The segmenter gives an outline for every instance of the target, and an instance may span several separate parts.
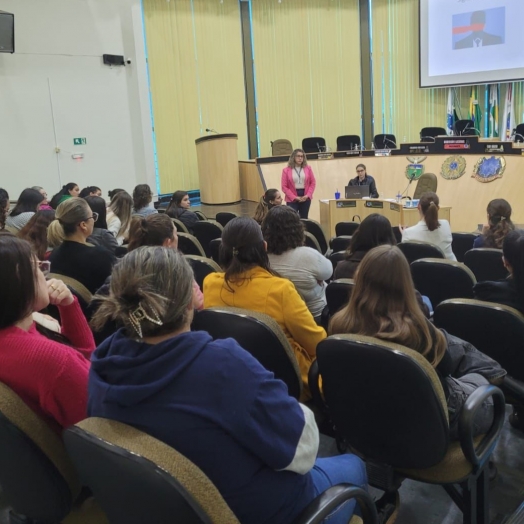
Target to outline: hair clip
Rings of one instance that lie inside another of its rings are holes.
[[[234,247],[232,250],[232,252],[233,256],[237,256],[239,253],[238,249]]]
[[[502,220],[506,220],[506,217],[505,216],[501,216],[500,218],[501,222]]]
[[[138,307],[129,313],[129,317],[132,325],[139,338],[143,338],[141,326],[141,321],[145,319],[159,326],[164,325],[158,314],[154,309],[155,308],[150,307],[151,312],[155,318],[153,318],[148,314],[140,302]]]

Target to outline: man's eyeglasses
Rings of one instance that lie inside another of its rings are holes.
[[[89,217],[86,218],[86,221],[92,218],[95,221],[93,222],[97,222],[99,215],[98,213],[94,212],[93,211],[93,215]]]
[[[49,261],[38,261],[38,267],[42,272],[46,277],[50,272],[51,268],[51,262]]]

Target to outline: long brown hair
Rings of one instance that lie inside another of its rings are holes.
[[[259,202],[255,211],[254,217],[253,217],[256,222],[261,225],[265,217],[270,209],[276,206],[271,203],[276,197],[279,192],[278,189],[272,189],[267,190],[264,195],[260,198]]]
[[[367,253],[360,264],[356,275],[355,286],[348,305],[334,315],[329,324],[329,334],[349,333],[370,336],[401,344],[422,354],[434,367],[440,362],[447,348],[445,336],[428,322],[418,304],[408,262],[403,254],[396,246],[382,245],[371,250]]]
[[[296,164],[295,163],[295,157],[297,153],[302,153],[303,155],[303,162],[300,167],[304,167],[308,165],[307,162],[307,158],[305,153],[303,149],[295,149],[290,156],[288,162],[288,167],[294,168]]]
[[[493,248],[502,249],[504,239],[509,232],[515,229],[514,225],[511,220],[512,209],[509,203],[504,199],[494,199],[488,203],[487,209],[489,228],[485,236],[484,246]]]
[[[439,199],[435,192],[427,192],[422,194],[419,203],[422,212],[424,216],[424,219],[429,230],[429,231],[433,231],[439,228],[440,224],[438,218],[439,203]]]
[[[21,230],[18,234],[18,237],[28,241],[31,244],[36,255],[39,260],[44,260],[48,247],[48,240],[47,233],[49,225],[55,218],[55,210],[40,210],[34,214],[25,226]]]

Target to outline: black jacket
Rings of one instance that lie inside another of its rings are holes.
[[[367,174],[366,175],[363,181],[360,181],[358,176],[349,180],[348,186],[364,186],[369,185],[369,196],[372,198],[378,198],[378,193],[375,182],[373,177]]]
[[[474,295],[476,299],[505,305],[516,309],[522,313],[524,313],[524,307],[523,300],[519,297],[517,289],[512,278],[508,277],[507,279],[496,281],[485,281],[477,283],[473,289]]]

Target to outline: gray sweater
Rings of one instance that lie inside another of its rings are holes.
[[[25,212],[20,214],[13,217],[9,215],[6,220],[6,226],[12,227],[18,229],[16,230],[21,230],[29,221],[35,213],[33,212]]]

